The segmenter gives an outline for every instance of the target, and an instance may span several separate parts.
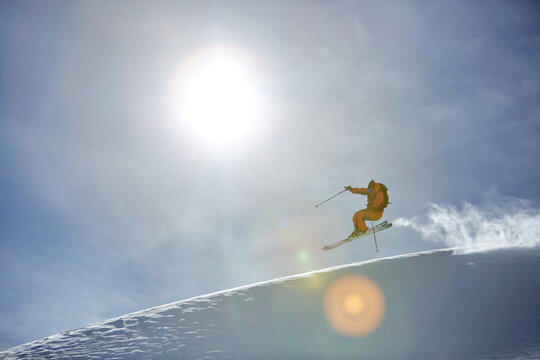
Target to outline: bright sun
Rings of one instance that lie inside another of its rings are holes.
[[[229,144],[247,137],[256,124],[257,118],[260,114],[260,99],[246,59],[242,54],[223,47],[219,47],[201,52],[192,58],[187,64],[182,77],[181,104],[181,115],[184,120],[195,133],[203,139],[214,144]]]

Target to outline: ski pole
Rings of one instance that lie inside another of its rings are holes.
[[[376,249],[377,254],[378,252],[378,247],[376,239],[375,231],[373,221],[371,221],[372,225],[373,232],[375,243]]]
[[[335,197],[348,190],[346,189],[344,189],[344,190],[333,196],[327,199],[320,203],[315,205],[316,208],[321,205]]]

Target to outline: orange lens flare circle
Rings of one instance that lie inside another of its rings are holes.
[[[333,281],[326,290],[324,298],[324,309],[327,320],[333,329],[342,334],[347,336],[356,337],[368,335],[378,328],[384,317],[386,309],[386,303],[384,295],[380,287],[372,280],[366,276],[355,274],[345,275]]]

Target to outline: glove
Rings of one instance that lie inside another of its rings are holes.
[[[347,190],[351,191],[352,189],[352,187],[350,186],[345,186],[345,190]]]

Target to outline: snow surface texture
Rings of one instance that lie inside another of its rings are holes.
[[[360,359],[540,359],[540,249],[532,248],[456,255],[450,250],[440,250],[354,264],[219,292],[142,311],[19,346],[0,353],[1,359]],[[323,310],[324,294],[333,281],[349,274],[361,274],[374,280],[383,291],[386,301],[386,312],[383,321],[375,331],[363,337],[344,336],[330,326]]]

